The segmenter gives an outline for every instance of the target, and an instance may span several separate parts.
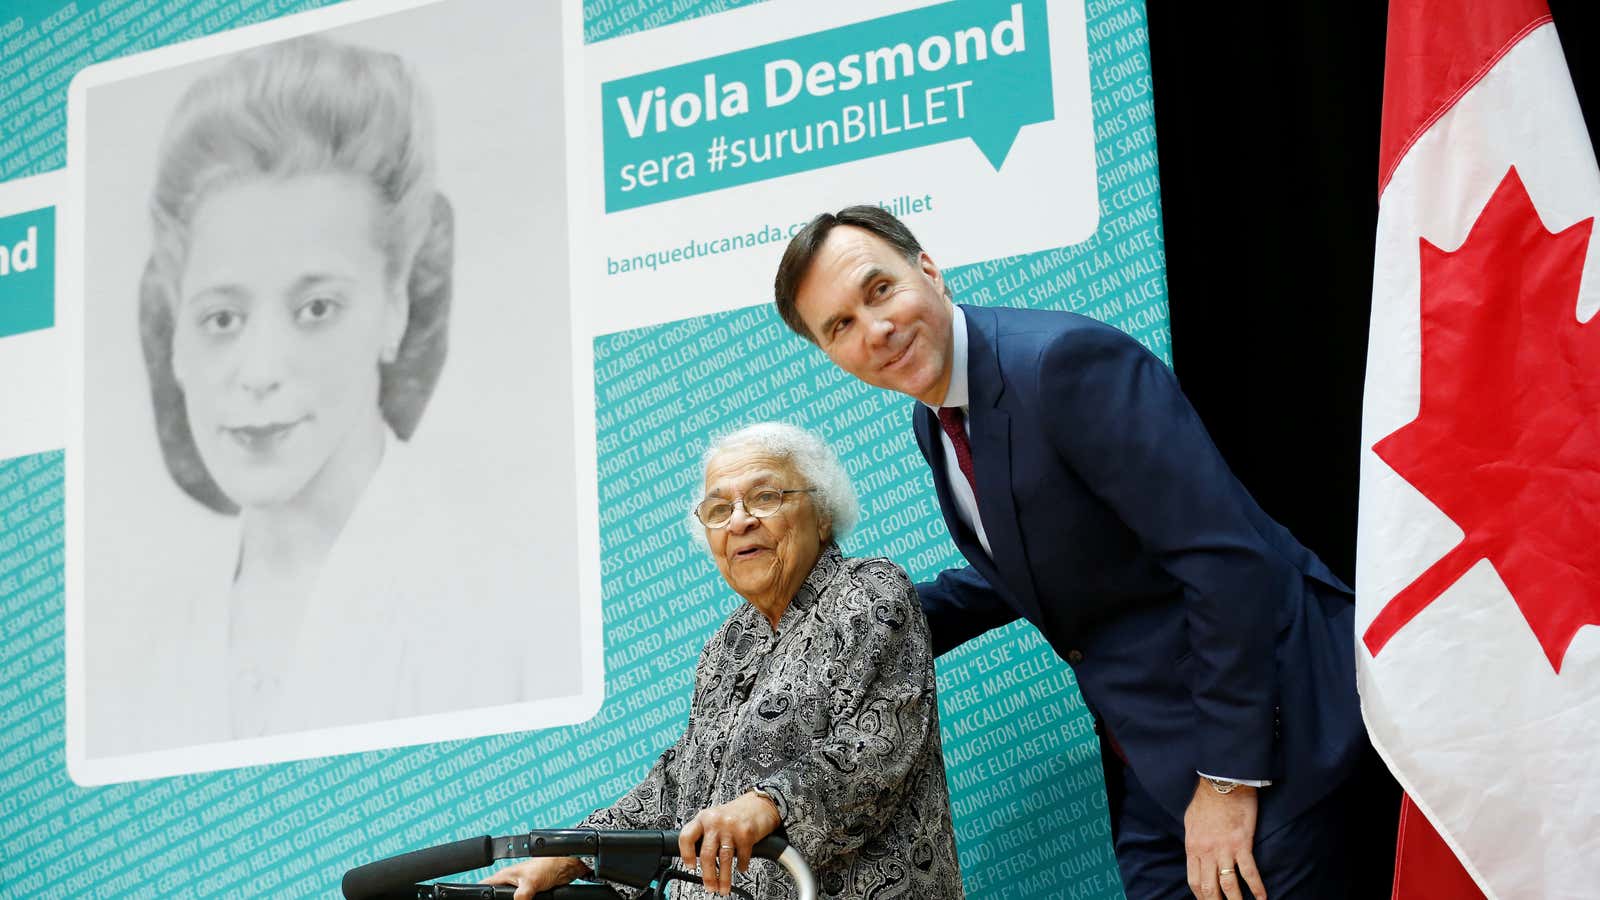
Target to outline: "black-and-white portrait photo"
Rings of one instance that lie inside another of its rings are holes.
[[[97,84],[81,90],[83,249],[82,541],[77,555],[82,640],[83,760],[175,752],[150,773],[295,757],[544,725],[537,703],[560,706],[585,693],[576,538],[571,341],[568,302],[561,45],[557,4],[462,0],[383,15]]]

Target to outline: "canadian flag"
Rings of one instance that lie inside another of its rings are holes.
[[[1485,895],[1507,898],[1600,897],[1600,626],[1600,595],[1600,322],[1600,252],[1592,227],[1600,210],[1600,176],[1545,0],[1390,0],[1380,166],[1380,207],[1364,407],[1357,587],[1359,686],[1369,735],[1407,793]],[[1415,878],[1402,845],[1398,879]],[[1427,823],[1405,822],[1403,844],[1410,838]]]

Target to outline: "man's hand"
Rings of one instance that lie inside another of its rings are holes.
[[[1219,892],[1230,900],[1244,900],[1242,885],[1246,885],[1257,900],[1267,900],[1267,895],[1252,855],[1252,847],[1257,818],[1257,788],[1241,784],[1226,794],[1220,793],[1201,778],[1184,818],[1188,884],[1195,896],[1201,900],[1216,900]]]
[[[588,867],[575,857],[546,857],[532,859],[499,870],[479,883],[494,885],[508,885],[516,888],[515,900],[531,900],[538,893],[563,885],[588,874]]]
[[[696,844],[699,844],[698,865],[704,885],[713,892],[728,895],[731,891],[735,861],[740,872],[747,871],[754,844],[774,832],[781,823],[778,810],[771,800],[754,792],[749,792],[725,804],[701,810],[680,832],[679,847],[680,857],[686,865],[696,858]]]

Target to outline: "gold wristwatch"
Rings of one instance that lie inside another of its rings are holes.
[[[1240,782],[1207,776],[1202,776],[1210,785],[1216,793],[1225,795],[1232,792],[1242,784]]]

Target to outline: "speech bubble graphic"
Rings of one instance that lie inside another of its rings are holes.
[[[933,144],[970,138],[995,170],[1000,169],[1022,126],[1052,119],[1054,111],[1046,0],[955,0],[603,83],[601,92],[605,175],[605,209],[609,213]]]
[[[55,265],[54,261],[55,225],[54,208],[46,208],[0,218],[0,338],[50,328],[54,325],[55,303]]]

